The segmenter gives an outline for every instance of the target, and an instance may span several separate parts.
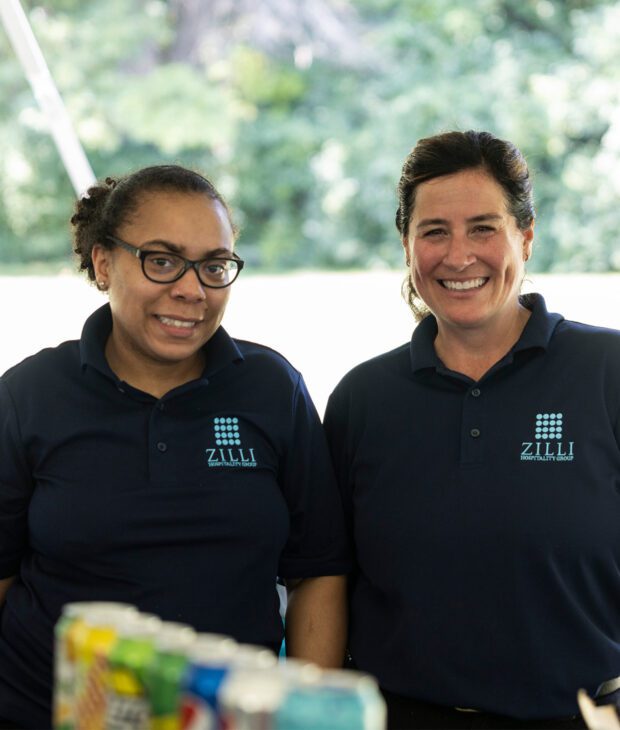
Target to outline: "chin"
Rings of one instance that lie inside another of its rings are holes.
[[[488,320],[487,318],[479,315],[473,315],[470,317],[463,316],[457,317],[444,317],[438,318],[438,321],[451,328],[472,329],[485,325]]]

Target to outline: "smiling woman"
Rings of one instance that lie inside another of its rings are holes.
[[[420,184],[416,192],[416,202],[407,232],[403,236],[403,244],[410,271],[411,286],[437,319],[439,329],[434,348],[447,366],[477,379],[507,351],[517,339],[531,313],[521,303],[518,297],[524,275],[524,265],[531,254],[533,235],[533,220],[524,229],[520,229],[514,216],[509,213],[505,192],[493,176],[481,168],[441,176]],[[478,343],[484,343],[484,357],[471,358],[472,351],[483,352]]]
[[[357,366],[343,378],[328,400],[325,422],[357,561],[351,581],[349,650],[356,667],[377,677],[387,699],[389,728],[585,728],[578,714],[577,691],[583,687],[601,703],[614,703],[620,670],[620,529],[620,332],[576,323],[548,311],[540,294],[519,294],[534,236],[534,212],[528,167],[517,147],[486,132],[450,132],[419,141],[403,165],[396,222],[408,269],[405,294],[419,323],[409,343]]]
[[[113,246],[97,243],[92,250],[93,267],[99,287],[107,290],[114,324],[105,351],[108,362],[118,377],[158,397],[173,388],[198,377],[204,368],[204,347],[221,324],[234,278],[224,281],[225,286],[215,286],[202,280],[199,272],[217,264],[218,257],[226,256],[233,260],[234,233],[227,211],[220,201],[197,193],[188,194],[163,190],[146,193],[131,217],[117,228],[118,237],[107,237]],[[201,266],[173,267],[180,254],[201,262]],[[118,240],[128,241],[142,252],[141,266],[125,245],[119,247]],[[161,274],[164,269],[172,269],[172,275]],[[155,268],[161,270],[155,279]]]
[[[345,578],[348,562],[341,508],[321,425],[300,373],[271,348],[231,338],[221,326],[232,286],[244,264],[234,251],[236,230],[226,202],[203,175],[177,166],[156,166],[93,186],[77,204],[72,221],[80,266],[110,301],[87,318],[81,338],[41,352],[10,369],[0,380],[0,601],[4,598],[0,636],[0,726],[51,727],[52,640],[54,623],[66,603],[92,600],[125,602],[166,619],[188,623],[200,631],[225,634],[279,651],[283,636],[276,580],[291,584],[286,620],[287,652],[330,667],[342,665],[345,639]]]

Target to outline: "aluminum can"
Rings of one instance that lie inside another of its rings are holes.
[[[375,679],[368,674],[345,670],[323,671],[318,681],[291,682],[275,714],[272,726],[273,730],[386,730],[386,707]]]
[[[115,615],[122,615],[138,611],[129,604],[110,602],[73,602],[65,605],[55,626],[54,678],[53,697],[53,725],[56,730],[72,730],[77,727],[76,718],[76,702],[86,682],[88,668],[84,662],[86,649],[85,644],[88,640],[90,630],[94,621]]]
[[[188,625],[170,622],[163,622],[154,640],[155,649],[152,661],[145,667],[144,682],[149,708],[149,726],[151,730],[180,730],[181,726],[180,704],[181,698],[181,683],[188,666],[188,652],[196,639],[196,632]]]
[[[277,666],[260,671],[238,668],[231,671],[222,684],[219,694],[220,716],[220,729],[225,730],[272,730],[275,726],[276,713],[282,704],[291,684],[291,677]]]
[[[291,689],[304,684],[315,684],[320,681],[322,670],[314,664],[306,661],[288,658],[258,672],[255,668],[233,667],[220,688],[220,706],[221,728],[228,730],[270,730],[274,728],[278,711]]]
[[[154,615],[140,613],[136,616],[129,617],[117,627],[117,638],[109,653],[108,663],[105,724],[106,730],[149,730],[149,706],[144,678],[147,666],[152,662],[155,652],[155,637],[161,626],[161,620]]]
[[[213,638],[213,635],[199,635],[199,640],[190,654],[190,664],[184,681],[182,705],[182,730],[215,730],[221,727],[219,692],[223,681],[233,669],[245,667],[255,672],[277,665],[277,658],[274,653],[265,648],[243,644],[238,644],[229,638]]]

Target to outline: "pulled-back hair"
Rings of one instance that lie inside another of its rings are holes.
[[[117,178],[109,177],[89,188],[84,196],[76,201],[74,213],[70,221],[73,227],[73,249],[79,258],[79,269],[87,272],[90,281],[96,280],[92,258],[93,247],[97,244],[111,249],[113,245],[106,236],[115,235],[118,228],[129,220],[140,204],[144,195],[151,192],[171,192],[204,194],[211,199],[219,202],[227,212],[235,238],[238,233],[228,204],[210,181],[199,173],[178,165],[157,165],[143,168],[130,174]]]
[[[531,178],[526,161],[519,149],[510,142],[498,138],[490,133],[470,130],[465,132],[452,131],[419,140],[404,162],[397,190],[398,204],[395,221],[402,240],[405,241],[409,233],[410,219],[414,209],[417,189],[419,185],[435,178],[472,169],[481,169],[490,175],[503,189],[508,212],[515,218],[518,228],[524,232],[535,219]],[[421,319],[430,312],[419,296],[409,276],[405,284],[403,293],[417,320]]]

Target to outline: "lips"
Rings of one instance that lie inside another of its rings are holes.
[[[478,289],[485,285],[489,278],[490,277],[478,277],[465,280],[440,279],[439,283],[445,288],[452,291],[466,291]]]

